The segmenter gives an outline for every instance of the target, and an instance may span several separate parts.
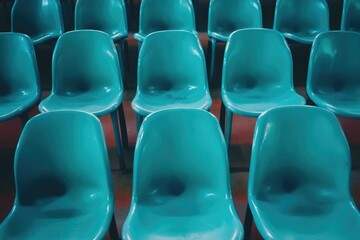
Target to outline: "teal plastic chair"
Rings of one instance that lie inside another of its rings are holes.
[[[150,34],[145,39],[139,54],[138,67],[138,82],[136,95],[132,102],[132,107],[137,115],[137,125],[139,129],[144,116],[156,111],[169,108],[187,108],[210,109],[212,102],[208,87],[206,69],[205,57],[199,41],[196,35],[190,32],[179,30],[170,30],[168,31],[161,31]]]
[[[341,26],[341,30],[346,31],[353,31],[360,32],[360,1],[358,0],[344,0],[343,5],[342,17]]]
[[[222,101],[226,109],[226,116],[225,133],[226,141],[229,147],[231,137],[233,113],[248,117],[257,117],[266,110],[276,107],[286,105],[300,105],[305,104],[305,99],[301,96],[297,94],[293,86],[293,69],[291,52],[284,38],[279,32],[269,29],[245,29],[243,30],[238,30],[231,34],[225,50],[222,80]],[[221,114],[221,122],[223,125],[224,119],[223,114]]]
[[[208,23],[208,34],[209,38],[208,45],[208,54],[210,58],[210,72],[209,74],[210,82],[213,82],[215,66],[216,52],[216,48],[217,42],[227,42],[229,37],[231,33],[237,30],[247,28],[262,28],[262,11],[260,1],[258,0],[210,0],[209,6]]]
[[[321,108],[306,106],[291,106],[278,108],[270,110],[259,117],[256,125],[250,164],[248,192],[248,200],[257,228],[264,239],[321,239],[336,240],[340,239],[355,240],[360,237],[360,215],[353,200],[350,190],[351,157],[347,140],[337,119],[331,112]]]
[[[311,44],[315,38],[319,33],[329,31],[329,12],[328,5],[326,0],[277,0],[275,8],[274,25],[274,29],[279,31],[287,38],[294,41],[305,44]]]
[[[151,239],[243,239],[243,228],[234,208],[231,191],[227,151],[223,137],[217,119],[207,111],[195,109],[167,109],[149,115],[144,121],[139,133],[135,150],[132,201],[128,215],[123,226],[122,233],[123,240],[140,239],[144,240]]]
[[[119,58],[123,76],[123,79],[125,79],[125,53],[126,51],[128,56],[128,45],[126,39],[128,36],[128,31],[126,11],[124,0],[77,0],[75,7],[75,30],[84,29],[91,29],[103,31],[109,34],[116,44],[118,43]]]
[[[310,56],[307,83],[307,93],[311,100],[317,105],[328,109],[339,115],[352,118],[360,118],[360,98],[359,94],[360,88],[360,83],[359,79],[360,73],[360,33],[354,32],[333,31],[321,34],[316,38],[313,44]]]
[[[23,34],[6,32],[8,33],[0,33],[0,122],[19,117],[24,125],[28,119],[28,112],[40,99],[41,93],[40,89],[38,68],[33,44],[30,38]]]
[[[171,30],[186,30],[191,32],[196,33],[195,17],[192,0],[166,0],[168,1],[160,0],[142,0],[140,7],[139,32],[134,34],[134,38],[138,41],[139,50],[145,37],[151,33],[156,31]]]
[[[27,34],[32,39],[34,44],[39,44],[49,40],[58,38],[64,31],[62,15],[60,2],[57,0],[15,0],[14,4],[12,8],[11,17],[11,28],[12,32],[17,32]]]
[[[123,156],[119,131],[117,110],[119,111],[123,140],[126,135],[126,126],[122,103],[123,93],[123,88],[117,52],[110,36],[103,32],[95,30],[78,30],[65,33],[60,37],[55,47],[52,64],[52,87],[51,94],[39,104],[39,108],[40,112],[46,112],[58,110],[80,110],[88,112],[100,117],[109,114],[111,115],[119,160],[121,170],[125,170],[126,166]]]
[[[0,226],[0,239],[103,239],[111,224],[115,223],[113,216],[114,202],[113,186],[105,140],[100,121],[94,116],[84,112],[72,111],[58,111],[38,115],[29,120],[22,133],[16,150],[14,163],[16,195],[12,210]],[[116,230],[116,226],[112,225],[112,230]]]

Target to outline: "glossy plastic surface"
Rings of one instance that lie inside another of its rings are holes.
[[[53,112],[41,114],[29,120],[22,133],[16,150],[14,167],[16,187],[16,198],[11,212],[0,226],[0,239],[99,239],[103,239],[109,227],[113,211],[113,187],[105,141],[100,121],[95,117],[84,112],[68,111]]]
[[[114,40],[120,39],[128,36],[128,31],[126,13],[125,5],[123,0],[77,0],[75,10],[75,29],[93,29],[103,31],[109,34],[112,38]]]
[[[350,182],[351,162],[348,144],[337,118],[330,112],[321,108],[305,106],[280,107],[270,110],[259,117],[256,125],[250,165],[248,194],[250,207],[258,230],[264,239],[319,239],[336,240],[340,239],[355,240],[360,237],[360,215],[350,193]]]
[[[246,28],[262,28],[262,14],[261,5],[259,0],[211,0],[209,4],[208,29],[208,33],[209,37],[214,38],[220,41],[227,41],[230,34],[236,30]]]
[[[93,30],[78,30],[63,34],[59,39],[55,47],[52,65],[52,90],[50,96],[43,100],[38,107],[41,112],[57,110],[70,110],[68,109],[80,110],[92,113],[98,116],[102,116],[110,113],[117,109],[122,101],[123,89],[118,57],[114,44],[110,36],[104,32]]]
[[[138,69],[138,83],[136,95],[132,102],[132,108],[140,115],[145,116],[156,111],[167,108],[178,108],[186,107],[191,108],[206,109],[210,108],[212,102],[208,88],[205,58],[199,41],[196,35],[190,32],[177,30],[171,31],[162,31],[153,33],[146,37],[144,41],[139,54]]]
[[[312,47],[309,63],[308,77],[307,82],[307,92],[312,101],[319,106],[326,108],[337,114],[349,117],[359,118],[360,116],[360,64],[360,33],[352,32],[333,31],[321,34],[316,38]]]
[[[4,121],[18,116],[33,106],[39,99],[41,94],[40,93],[38,68],[33,45],[31,39],[26,35],[18,33],[0,33],[0,121]]]
[[[230,37],[225,50],[222,83],[222,99],[225,106],[230,111],[240,115],[251,117],[256,117],[268,109],[279,106],[305,104],[305,99],[296,93],[293,86],[293,70],[291,53],[285,40],[279,32],[269,29],[245,29],[235,31]]]
[[[286,37],[290,39],[298,42],[307,44],[311,44],[317,35],[322,32],[329,31],[329,12],[328,5],[326,0],[277,0],[275,9],[274,24],[274,29],[279,31]]]
[[[13,32],[18,32],[26,34],[33,40],[34,44],[38,44],[50,39],[57,38],[63,33],[64,29],[63,25],[61,5],[59,0],[15,0],[12,10],[11,15],[11,28]]]
[[[231,191],[227,151],[222,133],[217,120],[214,116],[204,110],[190,109],[171,109],[157,112],[148,116],[144,121],[140,130],[135,151],[132,201],[128,216],[124,224],[122,234],[124,240],[137,239],[205,239],[243,239],[243,228],[234,208]]]
[[[342,19],[341,26],[341,30],[346,31],[355,31],[360,32],[360,0],[344,0],[343,4]]]
[[[192,1],[190,0],[142,0],[140,8],[139,33],[135,33],[134,36],[138,41],[143,41],[146,36],[151,33],[156,31],[171,30],[185,30],[196,33],[195,20],[195,16]]]

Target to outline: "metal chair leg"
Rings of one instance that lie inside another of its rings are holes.
[[[225,133],[225,106],[221,100],[220,116],[220,126],[223,133],[224,135]]]
[[[128,139],[127,129],[126,120],[124,112],[123,103],[119,106],[118,111],[118,116],[120,124],[121,134],[123,147],[124,149],[128,149],[129,148]]]
[[[226,120],[225,129],[225,138],[228,149],[230,146],[231,138],[232,126],[232,122],[233,114],[230,110],[226,109],[226,115],[225,122]]]
[[[118,116],[116,111],[114,111],[110,114],[111,116],[113,127],[116,144],[116,148],[119,161],[120,169],[121,171],[125,171],[126,170],[126,166],[124,157],[121,144],[121,141],[119,129]]]
[[[109,231],[110,239],[113,240],[117,240],[119,239],[119,235],[118,232],[115,218],[115,214],[113,214],[112,219],[110,225]]]

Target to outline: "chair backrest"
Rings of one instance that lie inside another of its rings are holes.
[[[172,30],[170,31],[161,31],[153,33],[147,36],[144,41],[139,54],[138,67],[138,91],[157,94],[155,93],[172,90],[180,90],[185,88],[194,89],[208,89],[206,67],[204,54],[197,36],[191,32],[179,30]]]
[[[0,96],[10,95],[15,92],[34,93],[40,97],[40,89],[38,67],[35,53],[32,41],[26,34],[6,32],[7,33],[0,33]]]
[[[128,34],[126,11],[125,7],[124,0],[77,0],[75,8],[75,29],[93,29],[103,31],[107,33],[115,40],[119,38],[126,37]]]
[[[24,33],[30,36],[34,43],[40,43],[50,39],[59,37],[64,31],[61,7],[59,0],[15,0],[14,4],[12,8],[11,19],[11,28],[13,32],[17,32]]]
[[[52,92],[61,95],[63,94],[68,95],[74,93],[84,92],[97,89],[121,91],[123,88],[118,56],[113,41],[109,35],[103,32],[95,30],[76,30],[64,34],[59,38],[54,50],[52,65],[52,76],[53,84]]]
[[[343,5],[342,17],[341,24],[341,30],[346,31],[355,31],[360,32],[360,0],[344,0]]]
[[[358,94],[360,90],[360,33],[354,32],[332,31],[318,35],[313,44],[310,55],[307,82],[307,92],[310,97],[314,94],[330,92],[347,92],[347,96],[351,97]]]
[[[67,198],[71,200],[75,207],[82,208],[84,203],[84,199],[93,198],[94,202],[97,198],[108,199],[110,208],[109,211],[112,211],[113,205],[113,195],[112,180],[105,140],[100,121],[94,116],[84,112],[74,111],[56,111],[38,115],[29,120],[22,133],[15,154],[15,168],[16,196],[15,205],[29,206],[38,205],[45,205],[57,198]]]
[[[338,121],[334,114],[322,108],[306,106],[292,106],[271,109],[260,116],[256,124],[250,165],[248,193],[250,205],[257,201],[280,201],[282,195],[296,194],[307,196],[317,202],[325,204],[333,201],[350,200],[351,196],[349,187],[351,163],[349,148],[346,138]],[[302,214],[306,214],[307,203],[303,203],[303,210]]]
[[[274,23],[274,28],[282,33],[287,34],[293,34],[298,35],[304,37],[309,36],[313,36],[321,32],[328,31],[329,29],[329,12],[328,5],[326,0],[277,0],[275,8]]]
[[[243,92],[253,88],[264,89],[264,94],[268,93],[281,92],[285,89],[293,88],[293,68],[291,52],[284,38],[279,32],[269,29],[245,29],[238,30],[231,34],[225,50],[224,59],[222,81],[222,90]]]
[[[259,0],[211,0],[209,5],[208,26],[208,34],[210,37],[214,33],[227,33],[228,36],[234,31],[239,29],[248,28],[262,28],[262,12],[261,5]]]
[[[133,203],[150,204],[158,204],[173,200],[178,201],[184,201],[183,209],[174,209],[173,215],[186,215],[194,213],[217,201],[231,201],[231,190],[229,182],[229,171],[227,151],[224,139],[217,120],[213,115],[204,110],[192,109],[169,109],[156,112],[148,116],[142,124],[137,141],[134,160]]]
[[[146,35],[156,31],[167,30],[185,30],[189,31],[194,32],[196,28],[195,25],[195,16],[192,1],[190,0],[166,0],[168,1],[160,0],[142,0],[140,8],[139,33],[143,35]]]

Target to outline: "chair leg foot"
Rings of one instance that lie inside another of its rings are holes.
[[[111,116],[113,127],[116,144],[116,148],[119,161],[120,169],[122,171],[126,171],[126,166],[124,157],[121,144],[121,140],[119,130],[118,116],[116,111],[114,111],[110,114]]]

